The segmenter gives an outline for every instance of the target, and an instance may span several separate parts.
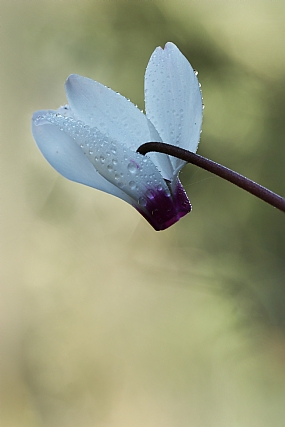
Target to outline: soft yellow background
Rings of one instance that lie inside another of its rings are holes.
[[[198,152],[242,173],[285,196],[285,54],[285,1],[176,0],[172,1],[0,0],[1,92],[1,252],[0,341],[0,427],[76,427],[285,427],[285,290],[284,285],[285,217],[282,213],[218,178],[191,166],[185,167],[181,177],[193,205],[193,212],[165,232],[155,232],[137,212],[123,201],[64,179],[53,170],[38,151],[30,133],[30,118],[34,110],[55,108],[65,103],[64,81],[71,72],[86,75],[118,91],[143,108],[143,75],[148,60],[155,47],[169,41],[175,42],[199,73],[205,103],[203,133]]]

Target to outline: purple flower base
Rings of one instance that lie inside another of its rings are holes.
[[[158,190],[154,193],[152,198],[146,198],[146,205],[142,207],[138,206],[134,206],[137,210],[152,226],[157,232],[168,228],[184,216],[191,211],[191,204],[184,189],[179,180],[178,180],[174,193],[168,195],[163,191]]]

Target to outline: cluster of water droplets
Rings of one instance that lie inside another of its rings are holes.
[[[97,172],[110,182],[121,189],[143,208],[159,194],[163,194],[168,197],[172,196],[166,183],[158,170],[150,159],[135,152],[119,143],[107,135],[103,133],[95,127],[91,127],[83,122],[72,117],[63,115],[61,113],[53,111],[48,111],[34,119],[34,125],[39,125],[49,123],[56,126],[63,132],[70,136],[82,150],[94,166]]]

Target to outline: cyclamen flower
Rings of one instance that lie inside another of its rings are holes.
[[[32,132],[38,146],[45,158],[60,174],[69,179],[101,190],[121,198],[136,208],[156,230],[162,230],[172,225],[191,210],[191,205],[178,177],[179,172],[186,162],[161,153],[148,153],[145,157],[135,151],[145,142],[165,142],[191,151],[196,152],[199,140],[202,120],[202,96],[196,74],[187,60],[175,45],[169,42],[164,49],[157,47],[149,60],[145,75],[145,114],[127,99],[96,81],[77,75],[69,75],[65,85],[68,104],[56,110],[45,110],[34,113],[32,121]]]

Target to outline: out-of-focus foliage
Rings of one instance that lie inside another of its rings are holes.
[[[118,91],[143,108],[143,76],[148,59],[156,46],[173,41],[199,72],[205,104],[204,123],[199,153],[240,172],[285,196],[285,94],[284,27],[285,9],[283,1],[251,0],[247,2],[170,0],[158,1],[1,0],[1,9],[1,112],[1,244],[2,254],[0,312],[0,427],[144,426],[163,427],[285,426],[285,285],[284,281],[285,219],[283,214],[232,185],[192,166],[185,167],[181,177],[193,205],[193,212],[165,232],[155,233],[135,210],[120,200],[63,179],[45,161],[35,146],[30,133],[30,120],[33,110],[56,107],[65,103],[63,82],[70,73],[78,73],[92,78]]]

